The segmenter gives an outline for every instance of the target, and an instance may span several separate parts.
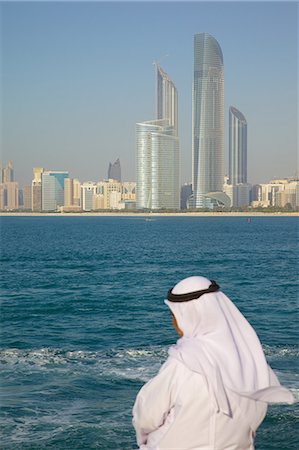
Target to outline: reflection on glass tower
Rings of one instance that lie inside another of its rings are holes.
[[[175,133],[174,127],[169,125],[168,119],[160,119],[136,124],[137,162],[137,208],[142,209],[179,209],[180,205],[179,174],[179,140]]]
[[[64,180],[69,177],[68,172],[60,171],[44,171],[42,174],[42,211],[55,211],[64,204]]]
[[[244,116],[240,111],[235,108],[231,106],[229,109],[229,184],[234,185],[247,183],[247,122]]]
[[[157,106],[156,117],[158,119],[169,119],[169,125],[174,127],[176,134],[178,134],[178,107],[177,105],[178,101],[177,90],[173,82],[163,70],[157,62],[156,65],[156,88],[157,86],[156,99]]]
[[[157,85],[156,98],[157,116],[156,120],[148,121],[136,124],[136,166],[137,170],[136,183],[136,205],[138,209],[180,209],[180,188],[179,147],[179,141],[177,129],[177,91],[174,84],[158,64],[156,64],[156,87]]]
[[[207,33],[201,33],[194,36],[194,69],[193,92],[192,149],[192,174],[193,196],[193,208],[203,207],[207,205],[206,196],[209,192],[218,192],[222,191],[224,172],[224,84],[223,57],[221,49],[216,39]]]

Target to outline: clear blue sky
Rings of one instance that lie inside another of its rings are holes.
[[[48,170],[69,170],[71,176],[83,181],[105,179],[109,162],[120,158],[124,180],[135,180],[135,122],[154,119],[154,71],[152,63],[157,58],[176,85],[179,93],[179,130],[181,141],[182,182],[191,180],[191,102],[193,67],[193,34],[200,32],[210,32],[218,41],[224,54],[225,92],[225,138],[226,160],[228,148],[228,109],[231,104],[241,110],[248,122],[248,175],[251,182],[265,182],[274,177],[293,176],[297,166],[297,142],[298,114],[297,110],[298,6],[295,2],[112,2],[32,2],[2,2],[0,6],[2,26],[1,44],[2,56],[1,76],[2,120],[1,161],[12,160],[20,185],[31,181],[32,167],[41,166]]]

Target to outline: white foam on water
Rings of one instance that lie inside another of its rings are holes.
[[[30,415],[22,415],[19,417],[6,416],[1,419],[3,429],[11,430],[10,434],[2,437],[1,442],[4,445],[23,443],[21,444],[36,442],[46,442],[52,440],[58,435],[69,430],[87,427],[91,424],[82,422],[82,416],[79,414],[86,405],[86,403],[80,400],[76,400],[64,407],[60,405],[54,410],[32,411],[34,413]],[[100,428],[99,424],[95,423],[91,426]]]
[[[167,348],[160,346],[155,346],[146,348],[113,349],[105,351],[67,350],[44,348],[29,350],[22,350],[14,348],[0,351],[0,364],[4,370],[8,372],[11,370],[25,370],[31,372],[40,370],[47,371],[67,372],[70,370],[77,373],[91,373],[95,372],[95,376],[100,376],[134,380],[146,381],[157,373],[160,367],[167,358]],[[269,359],[276,358],[280,360],[284,358],[296,358],[298,354],[298,349],[294,347],[286,348],[264,346],[265,354]],[[298,387],[298,380],[299,376],[292,372],[282,371],[278,373],[278,377],[282,383],[290,387]]]
[[[75,350],[75,351],[45,348],[30,350],[8,349],[0,351],[0,364],[3,370],[10,371],[26,370],[32,373],[40,370],[47,371],[66,372],[70,370],[77,373],[89,373],[96,372],[97,377],[101,376],[125,379],[146,381],[158,371],[161,365],[167,359],[167,349],[160,347],[153,347],[146,349],[114,349],[107,351],[91,351]]]
[[[275,346],[263,345],[263,349],[265,353],[266,357],[282,359],[285,358],[298,358],[299,356],[299,349],[297,346],[283,347]]]

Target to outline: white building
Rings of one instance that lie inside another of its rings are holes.
[[[262,184],[257,185],[257,199],[251,203],[254,208],[260,206],[263,207],[271,207],[269,206],[285,207],[288,203],[294,208],[298,207],[299,201],[298,194],[298,190],[299,180],[292,178],[287,179],[278,179],[272,180],[268,183]]]
[[[97,183],[90,181],[81,184],[81,200],[82,210],[85,211],[91,211],[93,208],[93,195],[97,193]]]

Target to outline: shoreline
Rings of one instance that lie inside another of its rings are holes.
[[[196,212],[168,213],[159,212],[139,213],[125,212],[121,213],[117,212],[90,212],[78,213],[74,212],[64,213],[60,213],[20,212],[0,212],[0,217],[143,217],[147,218],[164,217],[282,217],[286,216],[291,217],[299,217],[299,212],[223,212]]]

